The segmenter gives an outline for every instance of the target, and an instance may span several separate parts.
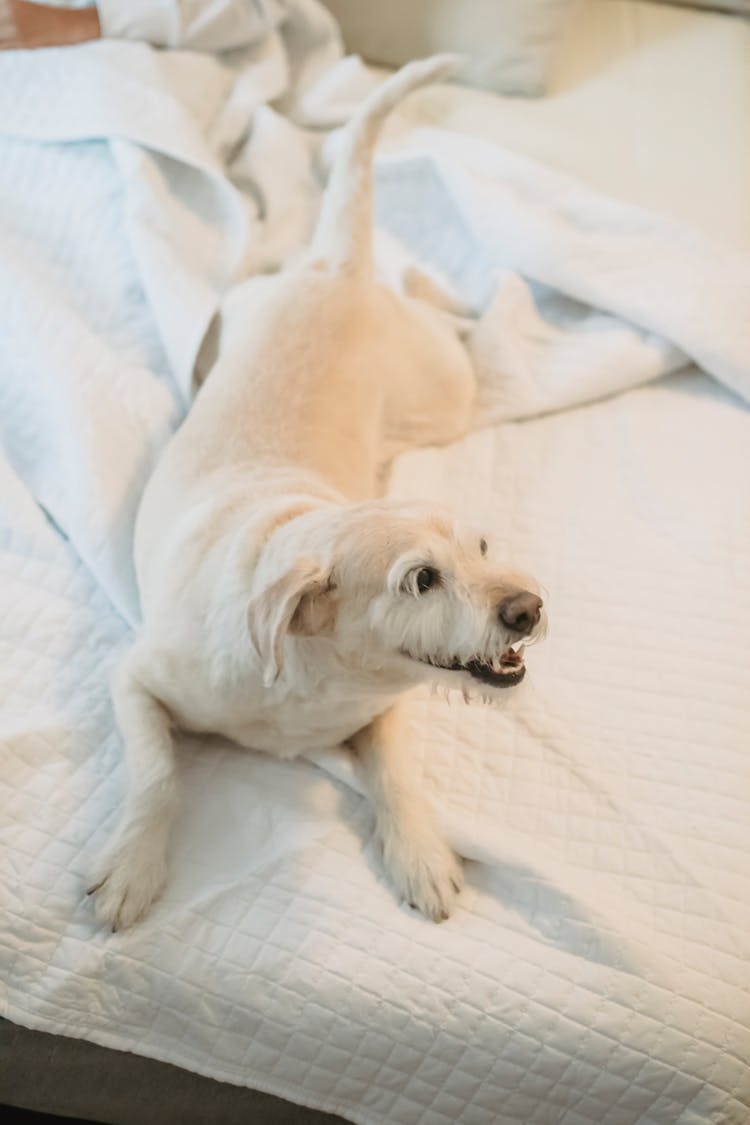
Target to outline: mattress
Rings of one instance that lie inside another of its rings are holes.
[[[73,170],[65,145],[34,149],[20,140],[12,153],[16,184],[58,183],[75,174],[91,190],[78,206],[47,207],[48,230],[15,230],[44,254],[48,294],[68,294],[54,327],[72,332],[83,316],[97,344],[83,400],[72,364],[44,383],[22,378],[36,354],[3,356],[2,645],[3,1013],[17,1023],[170,1062],[221,1081],[254,1087],[361,1122],[645,1123],[745,1122],[749,1112],[748,911],[747,630],[750,620],[748,410],[736,396],[690,364],[662,381],[542,417],[487,426],[448,450],[411,452],[396,466],[391,489],[455,504],[544,580],[552,624],[550,639],[533,653],[529,688],[502,712],[419,694],[410,704],[422,779],[447,818],[487,846],[467,866],[467,886],[455,917],[436,928],[394,901],[374,852],[368,810],[351,786],[308,763],[277,762],[207,738],[181,742],[183,798],[168,890],[149,920],[129,934],[97,932],[84,892],[88,865],[114,824],[122,791],[121,751],[108,696],[108,670],[131,637],[132,594],[112,529],[127,528],[142,480],[180,411],[170,372],[181,355],[178,334],[160,336],[122,220],[133,208],[117,174],[133,156],[83,145]],[[589,130],[605,130],[607,106],[628,102],[632,77],[628,56],[536,106],[539,126],[529,127],[529,107],[459,90],[424,92],[392,126],[394,142],[425,121],[503,143],[609,192],[746,247],[745,215],[732,225],[739,176],[693,176],[674,197],[657,176],[617,174],[614,144],[592,157]],[[675,43],[724,35],[724,18],[669,11],[673,34],[637,43],[636,57],[656,51],[689,107],[696,74],[671,54]],[[66,468],[117,462],[110,478],[70,496],[39,469],[33,429],[42,409]],[[680,137],[643,113],[651,147],[726,170],[741,155],[724,151],[717,137]],[[610,27],[664,28],[662,9],[612,3]],[[106,302],[87,306],[86,276],[106,258]],[[70,442],[56,425],[59,386],[77,390],[68,404]],[[86,224],[93,205],[113,219],[93,242]],[[93,411],[108,422],[103,443],[82,423]],[[79,233],[77,256],[66,258],[64,227]],[[380,219],[408,243],[395,207]],[[726,86],[746,79],[723,55]],[[745,105],[727,100],[738,135]],[[109,524],[97,515],[102,493]]]

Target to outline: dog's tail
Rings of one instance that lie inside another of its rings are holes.
[[[355,274],[370,273],[372,266],[372,165],[373,151],[385,118],[411,91],[447,76],[457,69],[461,56],[444,54],[409,63],[388,79],[371,94],[346,127],[341,148],[334,161],[311,249],[313,260],[323,260],[334,269]]]

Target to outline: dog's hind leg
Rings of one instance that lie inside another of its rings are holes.
[[[376,833],[382,848],[385,866],[400,896],[436,923],[448,918],[463,881],[460,861],[441,834],[431,809],[420,791],[411,761],[408,737],[397,707],[392,707],[349,741],[374,808]]]
[[[444,314],[451,322],[459,336],[467,334],[471,329],[473,322],[468,308],[462,304],[456,296],[445,288],[430,274],[416,265],[410,264],[403,272],[403,285],[406,296],[419,300]]]
[[[164,887],[167,871],[167,844],[176,804],[175,759],[169,714],[143,681],[143,651],[137,646],[131,650],[115,673],[112,690],[117,720],[125,742],[128,785],[124,813],[113,840],[96,863],[91,894],[95,893],[95,909],[98,919],[116,931],[131,925],[145,913]]]
[[[383,339],[390,330],[389,349],[390,362],[382,364],[386,380],[386,404],[384,413],[383,460],[388,461],[405,449],[422,446],[447,444],[464,437],[473,425],[476,391],[476,377],[468,354],[450,317],[419,299],[408,298],[396,307],[391,306],[388,320],[384,316]]]

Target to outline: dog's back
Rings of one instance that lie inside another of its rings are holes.
[[[223,339],[218,362],[209,374],[186,421],[171,442],[145,492],[138,520],[136,549],[140,581],[146,556],[163,551],[164,531],[175,510],[182,510],[213,488],[218,498],[229,490],[237,466],[245,474],[251,464],[256,477],[293,467],[301,475],[312,474],[352,500],[374,493],[384,446],[384,424],[392,416],[406,432],[410,413],[422,414],[416,371],[428,371],[433,391],[441,393],[441,370],[446,367],[446,387],[455,385],[455,369],[468,362],[452,331],[420,303],[401,299],[375,282],[372,270],[372,153],[386,115],[410,92],[443,76],[456,66],[451,55],[411,63],[378,87],[347,126],[330,177],[311,248],[299,265],[273,278],[252,279],[236,289],[226,302],[232,322]],[[453,432],[471,396],[458,408],[446,390],[446,412]]]

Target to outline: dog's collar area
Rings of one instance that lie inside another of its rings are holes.
[[[499,688],[511,687],[520,683],[525,676],[526,668],[523,661],[524,645],[517,645],[506,648],[500,657],[491,662],[477,657],[465,662],[456,659],[445,661],[435,657],[420,657],[404,651],[405,656],[424,664],[447,671],[459,671],[464,672],[483,684]]]

